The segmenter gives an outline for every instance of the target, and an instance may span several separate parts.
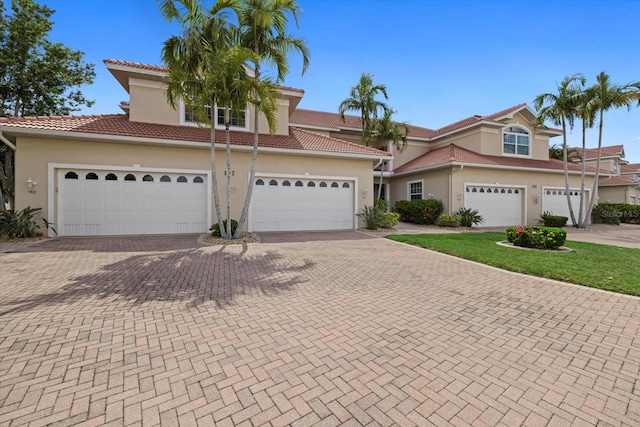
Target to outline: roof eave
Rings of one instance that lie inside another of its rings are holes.
[[[511,170],[527,172],[559,173],[564,173],[563,169],[553,169],[529,167],[523,167],[507,165],[501,165],[478,163],[468,162],[452,161],[422,168],[418,168],[407,171],[399,172],[394,172],[394,176],[399,176],[412,174],[447,167],[456,166],[460,166],[482,168],[488,169]],[[581,173],[580,171],[569,171],[569,174],[577,175]],[[596,172],[586,172],[585,175],[594,176]]]

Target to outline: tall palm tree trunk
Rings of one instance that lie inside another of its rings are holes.
[[[570,192],[569,180],[568,165],[568,152],[566,132],[566,123],[563,117],[562,123],[563,137],[563,162],[564,170],[565,192],[566,196],[571,220],[575,227],[577,224],[571,201]]]
[[[216,164],[215,145],[215,119],[216,118],[212,117],[210,134],[211,142],[210,156],[211,162],[212,184],[212,190],[214,201],[214,205],[216,217],[216,222],[218,223],[221,236],[225,237],[223,227],[222,217],[221,213],[220,204],[220,197],[218,189],[217,172]]]
[[[603,121],[603,116],[604,110],[600,108],[598,145],[597,154],[596,169],[589,206],[585,215],[585,225],[590,224],[591,218],[591,213],[594,207],[597,196],[597,190],[600,170],[600,166],[602,143]]]
[[[585,119],[583,119],[582,130],[582,147],[581,172],[580,195],[580,203],[578,219],[578,228],[585,228],[587,223],[585,217],[583,216],[584,212],[584,197],[585,177],[586,167],[585,156],[584,154],[586,150],[586,129],[587,127]]]
[[[259,110],[257,105],[254,105],[253,117],[254,129],[253,147],[250,168],[250,172],[245,199],[241,215],[239,219],[237,228],[233,236],[234,239],[239,237],[242,229],[243,229],[248,213],[249,206],[251,201],[255,178],[259,141]],[[256,64],[255,71],[255,79],[259,81],[260,75],[259,66]]]
[[[226,222],[226,232],[224,237],[228,239],[232,238],[231,228],[231,193],[232,189],[231,176],[231,155],[230,132],[230,110],[229,106],[225,106],[225,122],[226,144]]]
[[[377,199],[381,199],[382,195],[383,178],[384,168],[386,162],[384,161],[382,161],[381,166],[381,171],[380,169],[381,174],[379,186],[378,191]]]

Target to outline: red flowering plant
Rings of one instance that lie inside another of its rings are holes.
[[[515,246],[525,247],[539,249],[557,249],[564,245],[566,238],[566,230],[561,228],[547,227],[517,226],[519,227],[507,227],[506,232],[507,236],[507,240]]]

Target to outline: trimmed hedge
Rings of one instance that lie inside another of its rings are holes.
[[[380,217],[379,226],[386,229],[395,227],[399,223],[400,215],[394,212],[381,212]]]
[[[395,211],[400,215],[400,221],[409,222],[419,224],[434,224],[443,211],[444,207],[442,201],[437,199],[419,199],[409,201],[405,200],[397,201],[394,207]]]
[[[544,220],[543,225],[547,227],[562,227],[566,226],[568,219],[568,217],[562,216],[552,215],[544,218]]]
[[[453,215],[447,214],[441,214],[437,221],[437,225],[441,227],[458,227],[461,225],[462,217],[461,215],[456,215],[458,214]]]
[[[507,236],[507,240],[515,246],[539,249],[557,249],[564,245],[566,238],[566,230],[561,228],[549,227],[517,226],[519,227],[507,227],[506,232]]]
[[[221,237],[221,235],[218,223],[214,223],[209,230],[211,231],[211,236],[216,237]],[[231,234],[233,235],[238,225],[237,221],[233,219],[231,219]],[[223,220],[223,226],[226,231],[227,224],[227,220]]]
[[[619,203],[615,204],[611,203],[600,203],[594,207],[592,214],[592,223],[615,224],[617,225],[621,223],[640,224],[640,205],[623,204]]]

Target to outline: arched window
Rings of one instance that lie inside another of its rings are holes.
[[[272,179],[272,180],[269,181],[269,185],[272,186],[276,186],[278,185],[277,181]]]
[[[309,187],[314,187],[316,186],[315,182],[311,181],[309,181],[307,185]]]
[[[499,193],[504,194],[506,193],[505,189],[501,189],[501,192]]]
[[[298,181],[300,180],[296,181],[295,186],[298,187],[302,187],[303,185],[302,181]]]
[[[78,178],[78,174],[74,172],[70,171],[65,174],[65,179],[72,179],[77,180]]]
[[[349,183],[346,183],[346,182],[342,184],[342,188],[350,188],[350,187]]]
[[[492,191],[489,187],[489,189],[487,189],[487,193],[492,193]]]
[[[177,182],[180,183],[187,183],[188,181],[186,177],[184,176],[180,176],[177,178]]]
[[[255,185],[259,185],[262,186],[264,185],[264,181],[261,179],[257,179],[255,183]]]
[[[477,191],[477,188],[473,188],[472,191],[474,193],[478,192]]]
[[[147,174],[146,176],[145,174],[142,180],[144,182],[153,182],[154,180],[153,176]]]
[[[91,173],[87,173],[85,177],[86,180],[98,180],[98,177],[96,173],[90,172]]]
[[[282,184],[282,186],[291,186],[291,185],[290,181],[286,180],[284,180]]]
[[[529,133],[526,129],[516,126],[510,126],[503,129],[503,154],[521,156],[530,156],[530,138]]]
[[[514,192],[514,194],[519,194],[519,190],[517,189],[515,189]]]
[[[167,175],[163,175],[162,177],[161,175],[160,182],[171,182],[171,178]]]
[[[110,181],[117,181],[117,179],[118,179],[116,175],[112,173],[110,173],[106,175],[105,180]]]
[[[126,181],[136,181],[136,179],[135,175],[131,174],[127,174],[124,179]]]
[[[321,182],[319,185],[319,187],[324,188],[328,187],[327,186],[327,183],[325,182]]]
[[[202,183],[204,182],[202,177],[198,176],[197,176],[193,178],[193,183]]]
[[[339,186],[337,182],[332,182],[331,187],[334,188],[338,188]]]

